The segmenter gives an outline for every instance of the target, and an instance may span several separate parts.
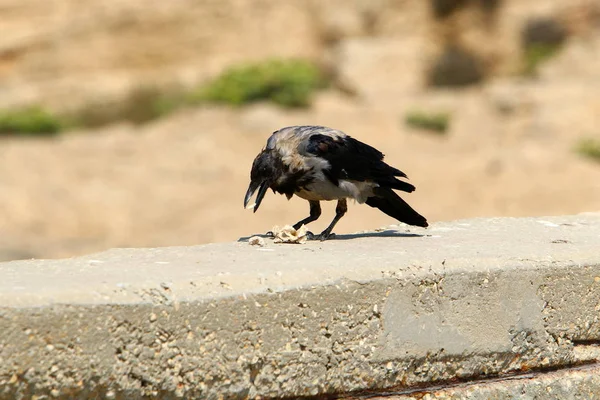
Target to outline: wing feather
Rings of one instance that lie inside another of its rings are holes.
[[[400,181],[396,177],[406,178],[406,174],[399,170],[390,166],[383,161],[384,155],[378,150],[349,136],[333,136],[317,133],[309,137],[306,152],[329,161],[330,169],[324,173],[333,183],[338,184],[340,179],[344,179],[360,181],[374,181],[382,186],[410,192],[414,191],[414,186],[406,182]]]

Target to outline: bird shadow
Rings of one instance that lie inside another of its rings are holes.
[[[395,230],[387,230],[376,232],[369,232],[346,234],[337,234],[333,237],[327,240],[351,240],[355,239],[376,237],[395,238],[415,238],[427,236],[427,235],[411,233],[401,232]],[[266,239],[270,239],[274,237],[267,234],[254,234],[256,235],[244,236],[239,238],[236,242],[247,242],[251,237],[255,237],[257,236]]]
[[[392,237],[403,238],[410,238],[423,237],[427,235],[412,233],[400,232],[393,230],[383,230],[385,231],[373,232],[356,233],[348,234],[337,234],[333,240],[349,240],[362,238],[379,237],[394,238]]]
[[[238,242],[248,242],[250,238],[255,237],[260,237],[266,239],[272,239],[273,237],[272,235],[268,235],[268,234],[263,233],[261,234],[255,234],[247,236],[240,237],[237,241]]]

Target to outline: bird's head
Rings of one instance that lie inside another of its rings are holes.
[[[256,212],[260,205],[268,189],[276,180],[278,176],[277,167],[280,163],[272,150],[266,149],[261,152],[255,159],[252,166],[250,183],[244,199],[244,208],[253,208],[254,212]],[[249,204],[252,197],[258,191],[254,204]]]

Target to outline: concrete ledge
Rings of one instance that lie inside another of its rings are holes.
[[[300,245],[268,245],[260,249],[243,242],[181,248],[119,249],[76,259],[19,261],[0,264],[0,398],[30,398],[34,396],[131,399],[284,397],[350,394],[435,387],[446,382],[477,380],[539,370],[559,370],[596,362],[597,352],[582,351],[600,339],[600,216],[584,215],[564,217],[481,219],[436,224],[428,230],[394,231],[340,236],[338,240]],[[586,382],[600,392],[598,378]]]

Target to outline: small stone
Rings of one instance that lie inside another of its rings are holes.
[[[157,315],[155,313],[151,313],[149,318],[150,322],[155,322],[157,319]]]
[[[378,305],[376,303],[373,307],[373,315],[378,316],[380,315],[380,313],[378,309]]]
[[[51,396],[56,398],[60,396],[60,391],[56,389],[52,389],[54,390],[51,390]]]

